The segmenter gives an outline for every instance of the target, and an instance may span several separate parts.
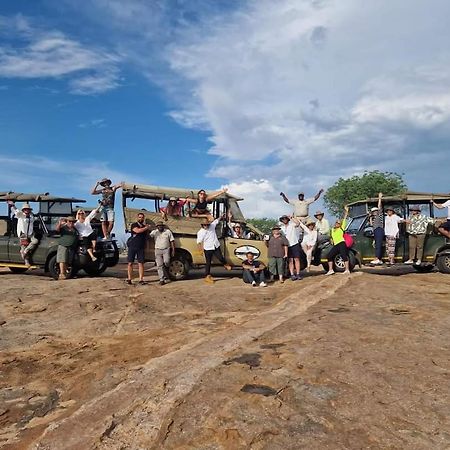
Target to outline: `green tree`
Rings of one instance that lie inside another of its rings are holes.
[[[257,228],[261,231],[266,234],[270,233],[272,227],[278,223],[278,219],[266,218],[257,219],[259,218],[254,218],[252,219],[247,219],[247,222],[251,224]]]
[[[328,210],[336,216],[341,215],[344,205],[356,201],[363,200],[370,197],[376,197],[380,191],[385,195],[397,195],[407,190],[406,183],[400,174],[392,172],[375,171],[366,172],[360,176],[356,175],[348,179],[341,178],[332,186],[328,189],[324,197],[324,203]]]

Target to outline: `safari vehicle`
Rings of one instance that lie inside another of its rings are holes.
[[[228,264],[240,267],[248,251],[254,252],[256,258],[267,264],[267,248],[264,241],[264,234],[246,221],[239,206],[239,201],[244,199],[225,193],[214,199],[209,208],[214,217],[218,218],[225,214],[231,213],[232,221],[242,223],[252,233],[253,239],[237,239],[229,236],[229,232],[226,222],[220,221],[216,228],[216,232],[220,242],[222,252]],[[122,197],[124,217],[126,231],[130,230],[131,224],[136,221],[137,214],[143,211],[146,217],[146,223],[154,227],[157,222],[162,220],[161,209],[170,197],[183,198],[190,197],[194,199],[198,190],[181,189],[155,186],[126,184],[122,188]],[[168,216],[166,224],[172,232],[175,238],[176,254],[171,260],[169,272],[172,279],[179,280],[186,278],[191,268],[199,268],[205,264],[204,253],[200,251],[196,242],[196,235],[200,228],[201,218],[190,216],[189,206],[185,205],[183,209],[183,216],[179,217]],[[154,261],[154,241],[149,238],[145,252],[146,261]],[[213,259],[213,265],[218,263]]]
[[[354,242],[353,248],[361,262],[365,264],[374,259],[375,253],[373,229],[369,222],[369,212],[372,207],[377,206],[378,198],[369,198],[367,199],[349,204],[349,222],[346,231],[353,236]],[[424,255],[422,265],[412,265],[418,272],[429,272],[436,266],[442,273],[450,273],[450,241],[438,232],[436,224],[428,226],[426,239],[424,245]],[[384,210],[388,206],[392,207],[400,217],[407,218],[410,214],[409,208],[413,205],[421,205],[422,213],[434,218],[436,210],[430,201],[433,200],[438,203],[442,203],[450,199],[450,194],[437,194],[414,192],[406,192],[402,195],[383,197],[382,202]],[[399,237],[397,241],[395,260],[400,263],[407,260],[409,247],[405,224],[401,222]]]
[[[6,215],[0,215],[0,267],[7,267],[14,273],[23,273],[32,268],[42,268],[53,277],[57,278],[59,274],[59,265],[55,262],[59,236],[55,230],[59,218],[74,214],[73,208],[75,203],[84,203],[85,201],[81,199],[52,196],[47,193],[39,194],[30,194],[10,192],[0,192],[0,204],[6,205],[2,210],[2,214],[6,211]],[[119,257],[118,247],[114,240],[102,241],[97,242],[96,252],[97,256],[97,261],[93,263],[83,246],[77,248],[70,270],[72,276],[80,270],[84,270],[88,275],[95,276],[105,271],[107,267],[111,267],[117,264]],[[39,240],[39,244],[31,256],[31,267],[25,266],[20,254],[20,245],[17,233],[17,220],[7,202],[8,200],[15,201],[17,209],[21,207],[21,203],[31,203],[35,217],[34,230],[35,235]]]

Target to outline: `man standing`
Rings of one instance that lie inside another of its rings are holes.
[[[201,223],[201,228],[197,234],[197,243],[200,250],[203,250],[206,262],[205,269],[205,277],[204,281],[208,283],[214,283],[214,279],[210,275],[211,264],[213,256],[214,256],[222,263],[226,270],[231,270],[231,265],[227,264],[225,258],[224,258],[220,249],[220,243],[217,237],[216,231],[216,227],[219,223],[219,219],[215,219],[210,223],[206,217]]]
[[[147,283],[144,280],[145,247],[150,226],[145,224],[145,216],[142,212],[137,215],[137,221],[131,225],[131,237],[127,240],[128,252],[127,260],[128,264],[128,276],[126,283],[130,285],[132,284],[133,274],[133,265],[136,258],[138,260],[139,284],[143,285]]]
[[[380,192],[378,196],[378,202],[377,207],[372,207],[370,214],[369,221],[373,228],[374,239],[375,241],[375,258],[369,264],[376,265],[382,265],[383,263],[382,259],[383,253],[383,243],[385,235],[384,230],[384,214],[382,208],[382,193]]]
[[[284,283],[285,261],[288,256],[288,251],[289,243],[285,236],[282,235],[280,226],[277,225],[272,227],[272,234],[268,241],[265,241],[268,248],[269,266],[269,270],[273,276],[278,275],[280,283]]]
[[[414,264],[415,257],[417,258],[415,262],[416,265],[421,265],[423,256],[423,250],[427,228],[430,223],[434,223],[434,219],[425,215],[421,214],[421,209],[419,205],[410,206],[411,215],[409,219],[405,220],[407,224],[407,232],[409,236],[409,258],[404,264]]]
[[[243,278],[244,282],[250,284],[255,287],[259,286],[262,287],[266,287],[264,271],[266,267],[261,261],[255,260],[255,255],[251,252],[247,252],[246,257],[248,258],[242,263],[243,271]]]
[[[172,232],[164,226],[166,225],[161,221],[156,224],[156,229],[150,232],[150,237],[154,239],[155,245],[155,260],[156,262],[160,285],[164,285],[169,281],[168,274],[168,270],[170,262],[170,258],[175,256],[175,242]]]
[[[115,193],[119,188],[123,186],[123,182],[116,185],[112,185],[112,181],[107,178],[103,178],[102,180],[98,181],[91,192],[92,195],[96,195],[101,194],[102,198],[100,202],[102,206],[100,213],[101,214],[100,218],[102,225],[102,229],[103,235],[105,240],[110,238],[110,235],[114,225],[115,216],[114,211]],[[101,185],[101,189],[97,188]]]
[[[438,231],[444,236],[449,239],[450,239],[450,200],[448,200],[442,204],[439,204],[435,203],[432,199],[432,204],[439,209],[443,209],[447,206],[447,221],[443,223],[438,227]]]
[[[65,219],[60,219],[54,230],[60,235],[58,243],[56,262],[59,264],[60,270],[59,279],[62,280],[67,279],[67,274],[68,264],[72,263],[73,259],[73,252],[77,242],[78,242],[78,233],[75,227],[76,218],[70,216]]]
[[[280,227],[283,234],[288,241],[289,245],[288,250],[289,266],[289,270],[291,277],[291,281],[301,280],[300,269],[300,255],[299,232],[300,221],[297,218],[284,215],[279,218],[279,219],[282,224]]]
[[[315,219],[316,217],[315,229],[318,233],[318,241],[317,239],[318,244],[322,244],[321,243],[329,240],[330,236],[330,227],[329,222],[328,220],[324,218],[324,214],[322,211],[318,210],[314,215]]]
[[[30,256],[33,252],[39,243],[39,240],[35,237],[34,230],[34,223],[35,219],[31,207],[28,203],[24,203],[20,211],[16,208],[13,201],[7,201],[17,219],[17,234],[20,244],[20,253],[25,265],[29,268],[30,264]]]
[[[298,200],[290,201],[282,191],[280,194],[285,202],[294,206],[294,211],[293,215],[298,219],[304,223],[309,219],[309,205],[313,203],[319,199],[324,189],[320,189],[318,193],[312,198],[304,199],[304,193],[300,192],[298,195]]]

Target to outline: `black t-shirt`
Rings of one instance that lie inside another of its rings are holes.
[[[143,224],[138,223],[140,222],[136,222],[131,225],[131,237],[128,241],[128,247],[137,248],[144,248],[145,246],[148,235],[149,234],[145,232],[139,233],[135,233],[134,234],[133,229],[138,228],[143,228],[147,225]]]
[[[253,268],[259,268],[261,263],[261,262],[257,260],[253,260],[251,261],[245,260],[243,263],[243,265],[255,267]]]

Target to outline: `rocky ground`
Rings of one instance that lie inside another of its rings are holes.
[[[205,285],[200,277],[160,287],[152,271],[147,286],[126,286],[123,281],[123,265],[96,279],[87,277],[57,282],[37,272],[19,275],[0,270],[0,447],[7,449],[271,449],[450,449],[450,276],[438,273],[420,274],[404,268],[365,270],[346,277],[338,274],[328,278],[316,271],[301,281],[256,288],[242,285],[238,272],[220,277],[215,285]]]

